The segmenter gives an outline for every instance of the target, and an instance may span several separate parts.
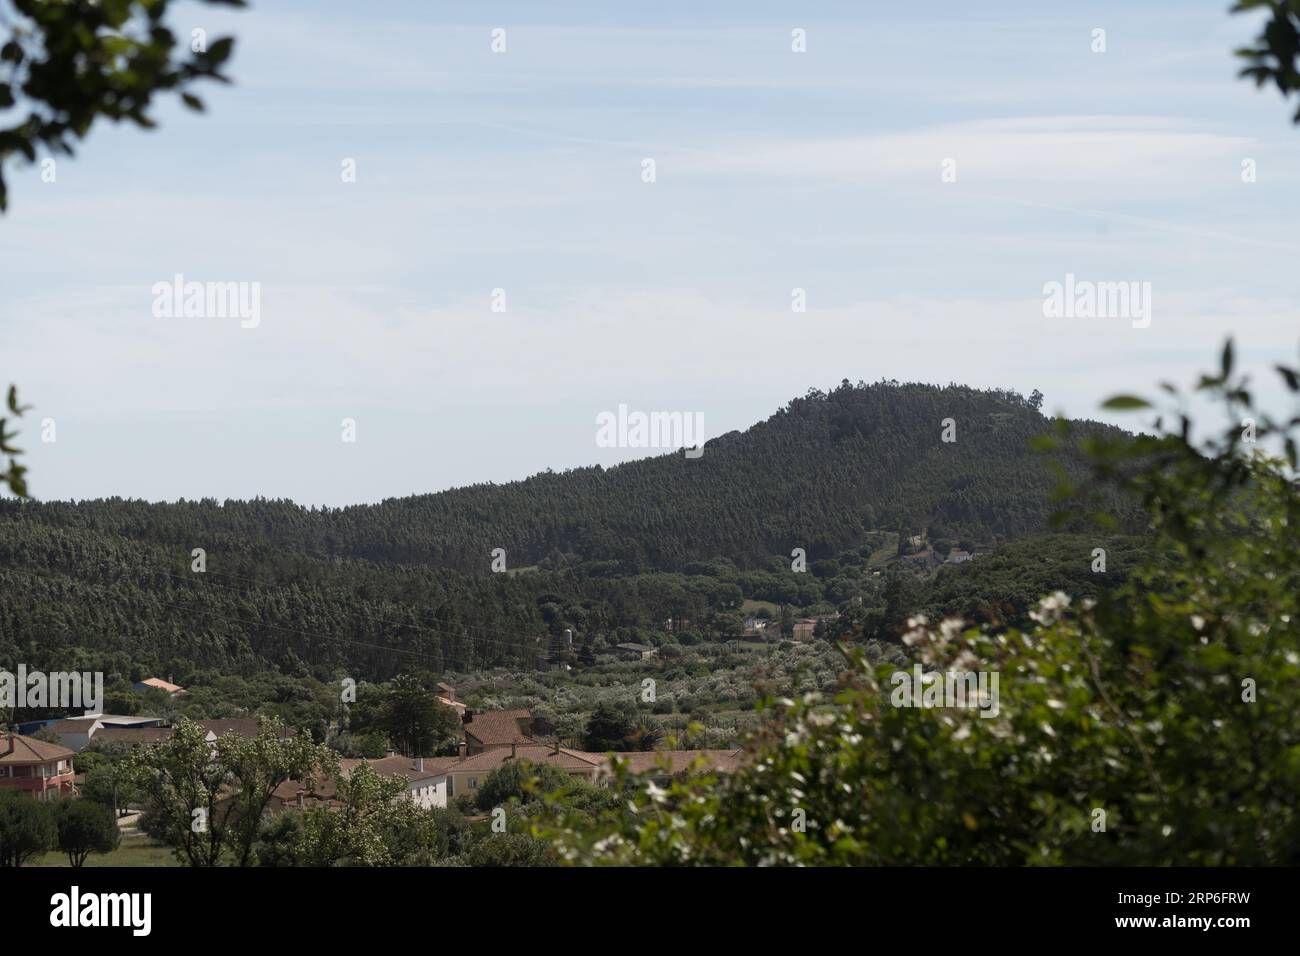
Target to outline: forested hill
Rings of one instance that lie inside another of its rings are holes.
[[[909,531],[939,528],[947,535],[983,542],[1041,531],[1046,527],[1054,479],[1044,459],[1027,448],[1030,438],[1048,429],[1049,422],[1017,393],[889,382],[852,386],[847,381],[829,393],[813,391],[753,427],[708,441],[700,458],[668,453],[607,469],[595,467],[539,475],[503,485],[487,484],[339,509],[306,509],[286,501],[204,501],[161,504],[118,499],[21,505],[4,501],[0,521],[19,520],[94,531],[188,551],[202,546],[211,554],[286,549],[315,557],[335,557],[486,572],[494,548],[505,548],[509,567],[561,567],[580,562],[613,562],[610,572],[680,569],[692,561],[724,556],[740,567],[755,567],[801,546],[812,560],[854,546],[869,528]],[[941,441],[944,418],[956,422],[956,442]],[[1114,503],[1122,525],[1134,525],[1134,511]],[[1083,433],[1107,426],[1081,422]]]
[[[736,634],[746,598],[794,608],[849,606],[877,616],[859,621],[856,636],[891,635],[917,605],[957,614],[996,606],[999,614],[1024,612],[1024,581],[1077,582],[1094,541],[1031,549],[1006,571],[993,564],[947,569],[929,596],[872,577],[867,567],[891,555],[898,530],[965,547],[994,545],[1046,528],[1055,478],[1027,442],[1051,424],[1017,394],[889,383],[808,394],[751,429],[710,440],[698,460],[672,453],[606,470],[591,468],[335,510],[306,509],[281,501],[150,503],[116,500],[69,503],[0,502],[0,669],[19,661],[49,669],[99,670],[133,679],[159,672],[185,683],[211,683],[219,674],[314,674],[324,681],[345,674],[384,679],[414,664],[441,673],[501,665],[534,666],[546,652],[547,638],[572,627],[580,640],[659,642],[670,617],[703,638]],[[491,550],[506,548],[508,571],[525,573],[491,574]],[[809,574],[790,573],[794,547],[807,551]],[[191,551],[206,550],[206,573],[192,573]],[[941,441],[945,418],[956,420],[956,442]],[[1136,516],[1111,505],[1125,527]]]

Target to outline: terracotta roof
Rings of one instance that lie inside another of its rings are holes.
[[[744,753],[741,749],[731,750],[689,750],[618,753],[613,756],[628,767],[633,773],[674,774],[691,768],[699,761],[699,769],[730,773],[735,772],[740,766]]]
[[[284,805],[291,806],[296,805],[298,794],[303,793],[305,798],[320,802],[335,803],[337,795],[337,781],[333,776],[316,777],[313,781],[313,787],[311,791],[305,790],[303,781],[295,780],[289,780],[282,783],[273,790],[273,797],[281,801]]]
[[[394,756],[375,759],[363,759],[345,758],[339,761],[341,772],[348,773],[358,765],[366,764],[381,775],[389,777],[399,777],[411,782],[441,776],[445,769],[459,761],[459,757],[423,757],[423,770],[416,769],[417,758],[411,757]]]
[[[63,746],[16,734],[11,738],[7,735],[0,735],[0,764],[22,765],[33,764],[41,764],[56,760],[71,758],[75,756],[75,752]]]
[[[487,711],[475,714],[470,721],[463,726],[467,736],[472,736],[484,746],[499,746],[514,743],[530,743],[534,742],[527,732],[532,719],[531,713],[527,708],[519,709]]]
[[[185,690],[180,686],[158,678],[147,678],[137,683],[159,689],[173,694]]]
[[[543,745],[521,745],[516,748],[499,747],[457,760],[454,764],[445,768],[446,772],[490,772],[514,759],[540,763],[548,763],[567,770],[589,770],[603,765],[607,760],[603,755],[572,750],[561,747],[557,754],[553,746]]]

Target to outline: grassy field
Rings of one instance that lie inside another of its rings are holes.
[[[109,854],[91,854],[84,863],[85,867],[171,867],[179,865],[169,848],[155,844],[147,838],[133,836],[123,838],[118,849]],[[50,852],[33,860],[28,866],[49,867],[69,867],[67,856],[60,852]]]
[[[889,533],[888,540],[871,554],[867,562],[869,566],[883,564],[896,557],[899,534],[895,533]]]

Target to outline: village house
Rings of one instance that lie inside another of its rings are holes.
[[[411,757],[391,756],[379,759],[345,759],[340,761],[340,772],[344,777],[364,763],[385,777],[404,780],[410,801],[427,809],[447,807],[456,796],[476,793],[494,770],[518,760],[555,765],[570,775],[595,783],[601,777],[607,762],[604,755],[592,754],[552,745],[536,744],[511,744],[460,757]],[[288,781],[274,790],[272,809],[305,808],[315,805],[337,806],[337,782],[332,777],[316,781]]]
[[[88,714],[80,716],[69,717],[50,722],[48,726],[59,736],[61,744],[77,752],[84,750],[95,737],[105,729],[113,729],[157,727],[163,723],[163,718],[147,716],[131,716],[96,714]]]
[[[794,621],[793,628],[793,639],[797,641],[807,641],[812,640],[818,621],[814,618],[805,618]]]
[[[153,689],[162,690],[174,699],[186,695],[185,688],[168,681],[159,678],[151,677],[133,684],[133,690],[142,691]]]
[[[968,551],[961,549],[954,549],[949,552],[945,563],[952,564],[958,564],[971,560],[972,556]]]
[[[537,738],[550,732],[550,727],[546,722],[533,717],[527,708],[479,712],[467,710],[463,718],[463,728],[465,739],[463,756],[468,756],[498,747],[507,747],[513,744],[536,744],[540,742]]]
[[[10,732],[0,738],[0,787],[27,791],[37,799],[52,799],[76,795],[73,764],[74,752],[65,747]]]
[[[92,742],[104,744],[124,744],[134,746],[159,743],[170,738],[174,728],[164,725],[164,719],[159,717],[122,717],[107,715],[92,715],[61,719],[49,725],[59,734],[62,744],[80,753]],[[230,732],[251,739],[257,736],[259,724],[257,718],[226,718],[222,719],[207,719],[196,721],[204,731],[207,742],[214,746],[219,738]],[[281,732],[282,739],[293,736],[294,730],[285,727]]]
[[[391,755],[385,758],[371,759],[344,759],[340,761],[340,774],[344,779],[364,763],[381,776],[404,781],[407,799],[425,809],[447,807],[448,781],[445,770],[448,765],[458,762],[458,758],[420,757],[404,757]],[[291,808],[302,810],[312,806],[338,806],[337,780],[332,776],[305,781],[287,781],[279,785],[273,792],[269,809],[273,812]]]
[[[611,784],[615,772],[610,756],[568,748],[556,742],[545,743],[529,733],[550,733],[552,728],[523,708],[468,714],[464,727],[473,751],[453,757],[405,757],[392,754],[380,759],[341,759],[340,775],[344,778],[362,764],[391,779],[401,779],[406,785],[407,798],[423,808],[446,808],[459,796],[476,794],[493,772],[518,761],[554,766],[573,777],[595,784]],[[631,771],[661,785],[679,773],[695,771],[733,773],[744,763],[744,751],[735,746],[722,750],[662,751],[617,754],[613,756]],[[336,779],[330,777],[303,781],[287,781],[274,790],[271,811],[339,806]]]
[[[457,760],[442,769],[447,781],[446,798],[450,800],[464,793],[474,794],[493,771],[513,761],[524,760],[534,763],[545,763],[557,767],[570,775],[595,783],[606,760],[605,756],[565,748],[556,744],[514,743],[507,747],[496,747]]]
[[[908,555],[904,555],[900,560],[909,566],[925,570],[929,570],[942,564],[943,560],[938,554],[931,549],[927,548]]]

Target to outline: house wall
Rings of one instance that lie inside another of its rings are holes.
[[[42,765],[5,766],[0,768],[0,787],[30,791],[37,799],[54,799],[61,796],[72,795],[75,791],[73,766],[70,760],[61,760]]]
[[[79,729],[75,732],[61,732],[59,735],[62,745],[76,752],[81,752],[88,746],[92,737],[102,726],[102,722],[97,720],[86,720],[84,729]]]
[[[425,809],[446,808],[448,799],[448,780],[444,775],[435,778],[413,781],[408,788],[410,799],[415,803]]]

